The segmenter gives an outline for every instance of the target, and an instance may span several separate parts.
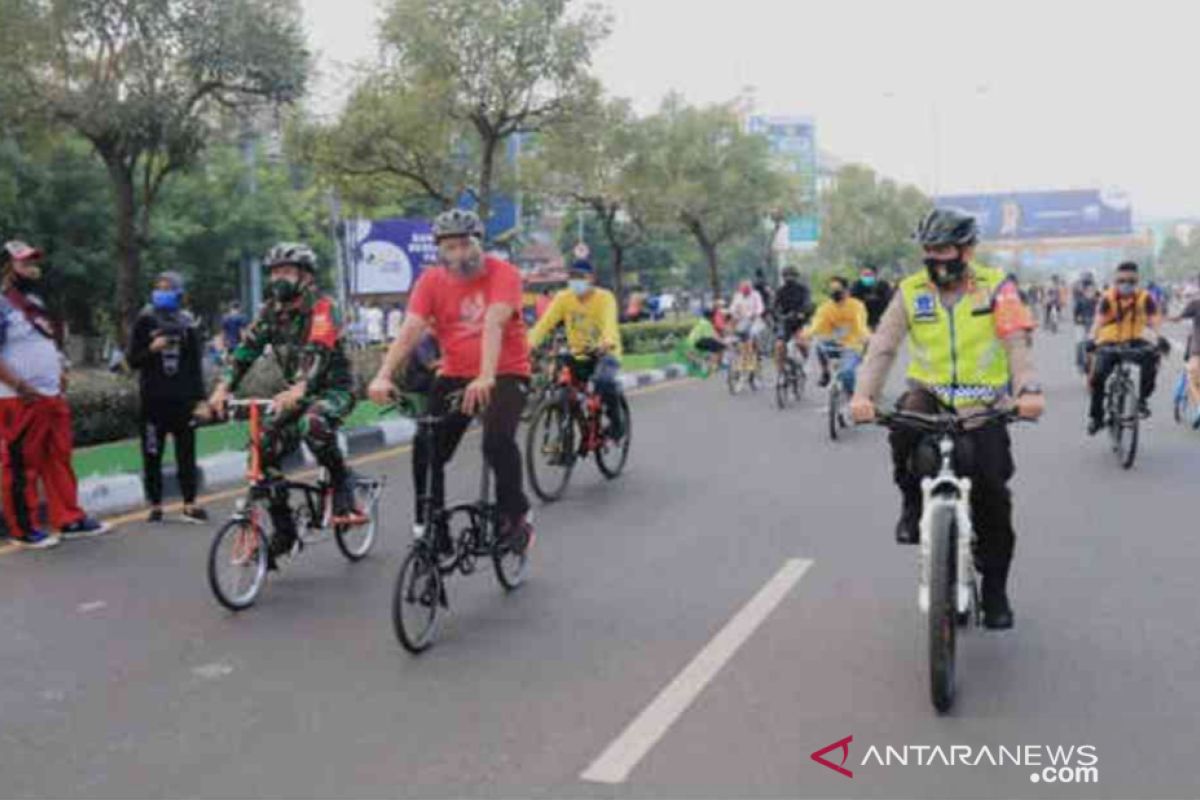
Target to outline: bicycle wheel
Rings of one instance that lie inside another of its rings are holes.
[[[741,385],[740,354],[732,359],[727,372],[727,384],[731,395],[736,395],[740,392]]]
[[[429,648],[433,642],[440,624],[440,612],[445,606],[444,588],[440,572],[424,547],[414,546],[409,552],[399,572],[393,598],[393,620],[396,636],[404,648],[411,653],[418,654]]]
[[[1176,386],[1175,393],[1173,399],[1173,413],[1174,419],[1177,424],[1183,424],[1186,417],[1188,398],[1188,378],[1186,372],[1181,374]]]
[[[552,502],[560,498],[568,483],[576,458],[574,439],[574,422],[562,398],[556,398],[552,401],[543,403],[536,412],[528,430],[525,453],[527,470],[532,487],[539,498],[546,502]]]
[[[605,477],[611,480],[617,477],[623,470],[627,461],[631,443],[632,433],[631,413],[626,398],[622,395],[619,400],[620,413],[622,417],[624,435],[620,440],[616,441],[606,438],[596,454],[598,468]]]
[[[492,551],[492,558],[494,570],[498,581],[505,590],[509,592],[516,590],[525,582],[529,558],[529,547],[519,553],[497,539],[493,542]]]
[[[218,531],[211,546],[208,563],[208,575],[210,586],[218,602],[232,611],[241,611],[253,605],[265,583],[268,566],[268,541],[263,531],[249,519],[238,518],[229,521]]]
[[[1123,432],[1118,450],[1118,455],[1122,468],[1126,470],[1131,469],[1136,457],[1139,438],[1140,415],[1138,407],[1138,393],[1130,382],[1125,387],[1122,405],[1120,411],[1120,424]]]
[[[793,384],[792,367],[786,363],[777,370],[775,385],[775,396],[777,408],[784,411],[788,406],[794,391]]]
[[[954,508],[942,506],[935,509],[931,519],[931,543],[929,579],[928,652],[932,703],[939,713],[945,713],[952,707],[955,696],[956,631],[957,625],[956,602],[957,582],[957,526]]]
[[[360,478],[355,487],[355,505],[364,511],[369,521],[362,525],[354,526],[338,525],[335,529],[335,538],[339,549],[346,558],[352,562],[359,561],[368,554],[375,540],[378,526],[379,505],[382,492],[382,484],[376,479]]]
[[[838,378],[834,376],[830,384],[828,395],[828,411],[827,409],[829,435],[831,440],[836,441],[839,435],[840,394],[841,394]]]

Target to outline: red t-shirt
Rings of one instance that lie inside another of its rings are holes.
[[[410,312],[431,321],[436,329],[443,356],[440,374],[454,378],[475,378],[480,374],[485,311],[489,305],[500,303],[513,307],[513,315],[504,325],[497,374],[528,377],[531,371],[526,329],[521,313],[523,300],[521,275],[515,266],[487,255],[481,273],[473,279],[463,279],[442,266],[427,269],[417,281],[408,307]]]

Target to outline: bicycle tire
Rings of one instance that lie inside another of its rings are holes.
[[[956,636],[958,623],[956,603],[957,587],[957,524],[954,507],[943,506],[933,509],[930,531],[929,608],[927,623],[928,651],[931,699],[938,713],[947,713],[953,705],[956,691]]]
[[[832,380],[828,394],[828,407],[827,411],[829,436],[832,441],[837,441],[839,434],[840,389],[837,383],[838,379],[835,375]]]
[[[1139,441],[1140,414],[1138,408],[1137,391],[1127,384],[1121,411],[1120,423],[1124,434],[1121,438],[1122,444],[1119,454],[1120,462],[1123,469],[1127,470],[1131,469],[1136,458]]]
[[[526,468],[534,493],[545,502],[553,502],[561,498],[569,482],[577,456],[574,445],[574,422],[562,398],[555,398],[549,402],[544,402],[535,413],[527,431],[525,452]],[[548,464],[540,470],[536,462],[538,453],[545,453],[547,447],[553,447],[563,464]],[[543,471],[557,466],[560,472],[556,483]]]
[[[597,465],[600,471],[607,479],[612,480],[619,476],[627,463],[632,436],[632,425],[630,409],[626,398],[623,394],[619,399],[619,406],[623,419],[624,435],[620,441],[616,442],[606,439],[596,453]],[[617,459],[610,463],[608,457],[615,454]]]
[[[503,589],[507,592],[514,592],[523,585],[526,579],[529,559],[529,549],[519,553],[508,547],[497,538],[493,543],[491,556],[496,577]]]
[[[410,550],[399,571],[393,596],[393,627],[398,640],[407,651],[415,655],[426,651],[434,643],[440,625],[441,611],[445,607],[444,586],[440,571],[423,546],[414,546]],[[418,612],[411,626],[406,620],[404,611],[409,607],[415,607]],[[418,624],[424,618],[424,625]]]
[[[380,501],[382,494],[382,484],[376,479],[360,478],[355,487],[356,502],[364,509],[369,521],[363,525],[355,526],[339,525],[335,527],[335,540],[339,549],[345,558],[352,562],[358,562],[367,556],[372,548],[376,538],[378,529],[378,516]]]
[[[776,405],[779,410],[786,410],[790,404],[790,400],[794,390],[791,384],[790,375],[790,368],[786,365],[777,371],[775,386],[775,393]]]
[[[211,590],[220,604],[232,611],[242,611],[255,603],[265,584],[268,567],[268,540],[262,529],[249,518],[236,518],[228,521],[215,535],[209,552],[208,567],[208,577]],[[223,547],[227,536],[240,534],[247,536],[247,529],[256,542],[252,545],[246,540],[229,542],[235,548],[231,558],[244,560],[246,567],[253,569],[252,581],[246,589],[239,593],[227,592],[219,574]],[[238,554],[238,548],[244,549],[251,546],[255,547],[254,551]]]

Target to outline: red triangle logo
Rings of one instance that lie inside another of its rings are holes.
[[[853,740],[852,734],[811,754],[811,759],[849,778],[853,778],[853,772],[845,768],[844,766],[849,756],[849,745]],[[834,750],[842,750],[841,764],[835,764],[825,759],[824,756]]]

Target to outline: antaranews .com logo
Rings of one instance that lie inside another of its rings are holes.
[[[947,767],[1013,766],[1030,770],[1029,779],[1032,783],[1095,784],[1099,783],[1098,758],[1095,745],[1060,746],[1032,745],[1001,746],[943,745],[870,745],[859,762],[858,766]],[[854,778],[850,748],[855,738],[851,735],[830,744],[812,753],[812,760],[848,778]]]

